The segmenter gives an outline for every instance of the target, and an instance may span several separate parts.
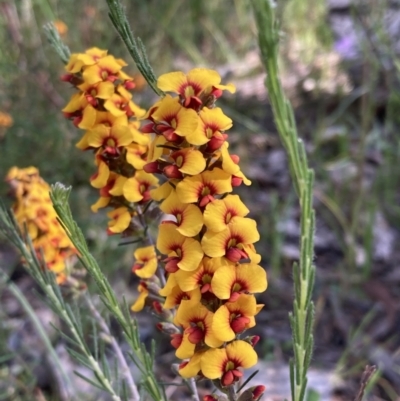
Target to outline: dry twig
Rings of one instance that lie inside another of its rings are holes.
[[[365,368],[361,378],[359,391],[354,401],[362,401],[366,387],[368,383],[372,376],[376,371],[377,370],[375,365],[370,366],[368,364]]]

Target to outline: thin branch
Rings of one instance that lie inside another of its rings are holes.
[[[367,365],[362,375],[360,383],[360,387],[357,396],[356,396],[354,401],[362,401],[364,394],[366,388],[369,382],[376,371],[377,369],[375,365],[371,366]]]
[[[140,400],[140,396],[136,385],[132,376],[131,371],[125,358],[118,343],[115,338],[111,333],[109,328],[107,324],[101,315],[93,304],[91,298],[86,294],[84,298],[87,305],[90,311],[103,332],[106,334],[114,351],[118,361],[122,369],[122,373],[125,378],[132,395],[133,401]]]
[[[120,1],[121,0],[106,0],[109,10],[109,16],[111,21],[124,43],[131,56],[135,62],[137,67],[149,85],[158,96],[165,96],[164,92],[157,87],[157,80],[153,70],[149,62],[144,45],[140,38],[135,36],[132,31],[127,18],[125,10]]]

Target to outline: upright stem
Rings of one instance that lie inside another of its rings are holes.
[[[267,72],[266,84],[278,132],[284,147],[287,153],[291,175],[300,202],[301,216],[300,262],[294,265],[294,281],[295,297],[293,311],[290,315],[292,330],[294,358],[291,362],[290,376],[291,375],[292,401],[304,401],[307,382],[307,372],[311,359],[313,347],[313,333],[314,307],[311,299],[314,285],[315,269],[313,265],[313,242],[315,221],[314,212],[312,208],[313,181],[314,177],[313,171],[309,169],[304,144],[298,136],[292,108],[284,93],[279,77],[278,58],[278,49],[279,33],[274,13],[272,0],[252,0],[258,31],[259,44],[263,63]]]

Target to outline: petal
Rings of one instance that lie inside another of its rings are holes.
[[[188,109],[182,108],[179,112],[176,117],[177,124],[175,128],[175,133],[181,136],[185,136],[194,132],[197,128],[199,122],[197,113],[192,109]]]
[[[175,192],[172,192],[168,198],[160,205],[160,209],[165,213],[174,215],[177,219],[177,223],[178,231],[183,235],[188,237],[192,237],[198,234],[203,226],[203,216],[200,209],[197,206],[180,202]]]
[[[206,127],[209,127],[215,131],[223,131],[227,130],[231,128],[233,124],[232,120],[223,113],[221,108],[216,108],[212,109],[204,108],[200,111],[199,115]]]
[[[183,335],[182,342],[175,352],[176,357],[180,359],[185,359],[189,358],[193,356],[195,351],[196,345],[191,343],[188,338],[188,334],[184,333]]]
[[[175,278],[175,274],[169,274],[167,281],[164,287],[163,288],[159,290],[159,295],[165,297],[172,293],[173,288],[177,286],[177,283]]]
[[[203,216],[200,209],[195,205],[189,203],[183,211],[181,215],[181,221],[177,229],[182,235],[189,237],[193,237],[197,235],[201,230],[203,226]]]
[[[237,340],[232,342],[226,346],[226,353],[229,359],[230,360],[239,361],[241,367],[245,368],[249,368],[255,365],[258,359],[257,354],[254,349],[250,344],[246,342],[241,340]]]
[[[142,268],[138,269],[137,268],[134,272],[138,277],[143,278],[145,279],[150,278],[154,275],[157,269],[157,259],[154,257],[145,263]]]
[[[140,285],[139,286],[139,292],[140,292],[138,297],[134,304],[131,306],[131,310],[134,312],[138,312],[142,310],[144,308],[146,299],[148,295],[148,291]]]
[[[209,230],[215,232],[220,232],[226,229],[227,225],[226,216],[228,212],[224,199],[218,200],[209,203],[206,207],[204,211],[204,223]]]
[[[200,265],[196,270],[188,272],[189,271],[178,270],[175,274],[177,284],[178,284],[182,291],[189,291],[194,290],[194,289],[199,287],[200,283],[201,277],[204,271],[203,265],[201,263]]]
[[[111,199],[110,197],[101,197],[92,205],[91,206],[91,210],[95,213],[97,213],[100,208],[102,208],[106,207],[109,203]]]
[[[182,300],[177,311],[176,318],[177,323],[185,328],[190,327],[192,323],[193,323],[205,320],[206,316],[211,313],[206,307],[201,304],[194,304],[193,300]]]
[[[108,222],[108,228],[111,232],[115,233],[119,233],[125,230],[129,225],[131,221],[131,216],[127,208],[125,207],[120,207],[108,213],[107,212],[107,216],[112,219],[112,220]]]
[[[181,260],[178,264],[179,268],[186,271],[191,271],[196,270],[200,263],[204,255],[201,244],[197,240],[190,238],[186,238],[182,245],[182,256]]]
[[[195,353],[189,361],[188,363],[182,364],[183,365],[179,367],[179,373],[182,377],[187,378],[195,377],[199,372],[201,367],[200,363],[203,353],[204,352],[200,351]]]
[[[120,125],[116,125],[111,128],[111,132],[110,134],[116,142],[115,146],[122,147],[122,146],[126,146],[132,143],[133,139],[133,136],[131,131],[128,126]]]
[[[214,274],[211,283],[212,291],[217,298],[222,299],[230,299],[232,287],[236,281],[236,269],[234,265],[227,265],[225,266],[221,266]]]
[[[205,89],[209,87],[218,85],[221,80],[220,76],[217,71],[209,69],[201,68],[195,68],[188,72],[187,76],[187,80],[189,84],[193,84],[197,87],[201,88],[201,93]]]
[[[176,185],[176,193],[180,201],[184,203],[193,203],[197,202],[200,194],[203,187],[203,181],[201,175],[197,175],[192,177],[187,177]]]
[[[215,312],[212,324],[212,329],[218,339],[222,341],[229,341],[233,340],[236,336],[235,332],[232,329],[230,325],[230,317],[231,313],[228,308],[224,305],[223,305]]]
[[[228,242],[231,238],[231,234],[229,228],[227,228],[220,232],[213,232],[209,230],[205,233],[201,241],[202,248],[207,256],[214,257],[220,257],[225,256]]]
[[[167,255],[173,250],[177,248],[181,248],[186,238],[177,231],[177,227],[173,224],[169,223],[164,223],[159,226],[159,231],[157,239],[157,243],[156,247],[162,254]]]
[[[123,193],[123,187],[125,183],[127,180],[127,178],[123,176],[118,176],[114,183],[114,184],[110,190],[108,191],[109,193],[110,194],[114,196],[121,196]]]
[[[205,169],[206,165],[206,161],[203,154],[199,151],[192,148],[188,148],[172,153],[171,156],[174,159],[179,170],[180,171],[185,174],[192,175],[200,174]]]
[[[101,161],[98,167],[98,171],[90,178],[90,182],[93,187],[96,188],[102,188],[106,186],[110,175],[110,171],[108,165],[105,163]]]
[[[201,370],[204,376],[210,379],[217,379],[221,377],[223,373],[225,364],[227,360],[227,354],[225,349],[211,349],[207,350],[201,358],[200,364]]]
[[[236,270],[236,274],[237,280],[246,284],[246,288],[248,292],[253,293],[259,293],[264,292],[267,288],[267,275],[265,270],[261,266],[254,264],[249,264],[245,263],[237,266]]]
[[[123,187],[123,196],[130,202],[138,202],[142,200],[143,199],[143,195],[140,191],[140,184],[138,180],[134,177],[127,179]]]
[[[157,87],[163,91],[169,91],[173,92],[178,93],[181,86],[186,84],[187,82],[186,75],[182,72],[178,71],[176,72],[172,72],[164,74],[159,77],[157,81]]]
[[[91,146],[97,148],[101,147],[110,135],[110,128],[103,124],[97,124],[93,129],[89,131],[89,133],[87,141],[90,147]]]
[[[107,99],[111,98],[114,93],[115,88],[113,83],[106,81],[107,82],[102,82],[98,84],[97,88],[97,92],[96,97],[99,98],[103,99]]]
[[[239,313],[243,316],[254,316],[257,312],[257,308],[255,296],[251,294],[240,294],[239,298],[233,302],[227,302],[225,305],[231,313]]]
[[[153,200],[157,201],[155,202],[159,202],[162,200],[166,198],[172,193],[174,189],[170,182],[173,183],[172,181],[168,181],[163,184],[157,188],[150,191],[150,194]]]
[[[248,218],[241,218],[243,219],[238,219],[233,222],[228,227],[231,233],[231,236],[238,239],[242,244],[251,244],[255,242],[259,241],[260,237],[259,233],[257,229],[257,224],[255,220]]]
[[[84,109],[83,112],[82,119],[78,125],[79,129],[91,129],[94,125],[96,120],[97,112],[91,105],[87,105]]]
[[[231,157],[228,150],[228,146],[229,146],[227,142],[224,142],[223,146],[221,147],[222,165],[222,169],[226,172],[230,174],[235,175],[240,172],[240,168],[239,165],[234,162]]]

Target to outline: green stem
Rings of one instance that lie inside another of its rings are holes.
[[[14,283],[10,282],[7,283],[8,279],[4,272],[0,271],[0,279],[6,283],[8,288],[15,297],[19,302],[32,322],[38,334],[55,364],[62,376],[64,382],[71,388],[72,385],[69,377],[66,373],[58,356],[47,334],[37,316],[35,312],[30,305],[28,301],[24,295],[20,290]]]
[[[289,166],[292,178],[299,200],[301,212],[301,224],[300,257],[299,265],[295,264],[294,269],[294,280],[295,296],[293,312],[290,316],[292,330],[294,357],[291,363],[291,377],[292,397],[293,401],[304,401],[307,382],[307,372],[311,359],[313,347],[313,333],[314,308],[311,298],[314,284],[315,270],[313,263],[313,244],[315,220],[314,213],[312,206],[314,173],[309,169],[304,145],[297,133],[294,115],[292,108],[284,93],[279,77],[278,58],[278,49],[279,33],[274,13],[273,5],[270,0],[252,0],[258,31],[258,37],[262,60],[267,72],[266,84],[278,132],[288,157]]]
[[[124,8],[119,0],[106,0],[109,10],[109,16],[111,21],[124,43],[131,56],[135,62],[137,67],[149,85],[157,95],[161,97],[165,95],[157,86],[157,79],[149,62],[145,48],[143,43],[139,37],[135,37],[130,27]]]

